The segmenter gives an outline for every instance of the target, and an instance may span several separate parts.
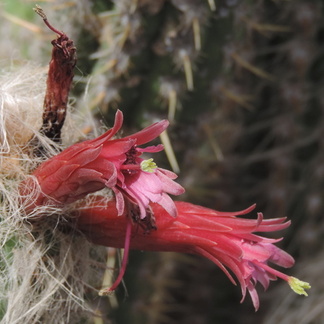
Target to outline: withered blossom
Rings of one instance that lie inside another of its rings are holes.
[[[59,36],[51,42],[53,46],[51,60],[49,66],[48,75],[46,85],[46,91],[44,101],[43,123],[40,132],[47,137],[55,142],[61,143],[61,132],[66,116],[69,92],[71,87],[74,75],[73,71],[77,61],[76,48],[73,41],[64,33],[53,27],[48,21],[47,17],[42,8],[37,5],[34,11],[42,17],[46,25]],[[33,138],[31,145],[36,146],[35,154],[40,154],[44,148],[38,143],[36,143],[36,138]]]

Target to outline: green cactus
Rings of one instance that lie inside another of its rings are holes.
[[[120,108],[125,114],[125,134],[148,124],[158,118],[169,118],[171,123],[168,130],[171,146],[165,144],[175,158],[171,161],[161,154],[156,164],[169,168],[169,162],[179,174],[179,182],[187,189],[182,199],[220,210],[239,210],[256,202],[259,210],[263,210],[265,217],[281,217],[287,215],[293,222],[287,240],[289,251],[307,264],[316,259],[316,250],[322,248],[323,180],[323,103],[322,94],[324,65],[323,54],[323,6],[320,1],[243,0],[239,1],[173,0],[82,1],[72,2],[61,0],[43,6],[51,19],[58,19],[65,24],[59,28],[72,35],[78,49],[77,81],[73,91],[75,110],[84,111],[89,108],[100,122],[110,125],[116,108]],[[100,297],[100,313],[105,315],[105,320],[117,318],[120,323],[209,323],[224,322],[239,323],[243,315],[246,323],[271,322],[271,313],[266,310],[276,306],[280,298],[273,298],[255,315],[247,316],[252,309],[248,303],[240,305],[236,290],[223,282],[223,275],[205,260],[173,254],[141,254],[136,252],[134,266],[128,269],[125,278],[129,297],[125,297],[127,290],[118,292],[119,307],[113,308],[114,302]],[[27,57],[48,57],[48,52],[26,47],[26,43],[20,45]],[[299,310],[292,301],[284,312],[290,312],[291,322],[298,322]],[[39,38],[35,44],[44,49],[43,39]],[[277,311],[276,324],[282,314]],[[22,17],[29,19],[29,14]]]

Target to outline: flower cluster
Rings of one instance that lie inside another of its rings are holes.
[[[230,269],[237,278],[242,288],[243,301],[248,290],[256,310],[259,308],[259,299],[255,286],[258,281],[266,289],[269,285],[270,280],[274,280],[278,277],[287,281],[295,291],[299,289],[298,293],[307,295],[303,288],[310,288],[307,283],[297,282],[297,279],[286,275],[270,267],[268,262],[286,268],[291,267],[294,263],[294,259],[287,253],[274,245],[281,239],[270,239],[255,234],[255,232],[272,232],[284,229],[290,225],[290,221],[280,218],[265,220],[260,212],[255,220],[236,217],[245,214],[253,210],[255,206],[239,212],[221,212],[184,202],[175,202],[178,212],[178,218],[173,218],[157,204],[151,205],[155,216],[157,230],[152,232],[140,231],[135,227],[139,224],[130,225],[131,221],[126,217],[118,217],[116,202],[111,200],[108,204],[98,197],[92,203],[80,207],[77,219],[77,226],[86,236],[89,240],[96,244],[120,248],[124,247],[126,228],[130,236],[126,237],[127,245],[131,249],[158,251],[171,251],[198,254],[209,259],[221,268],[235,285],[235,281],[229,271]],[[111,288],[101,293],[112,292],[118,285],[114,284]],[[124,274],[125,268],[120,271]]]
[[[98,138],[75,144],[42,164],[34,171],[32,177],[28,178],[21,186],[21,194],[25,199],[24,203],[28,212],[37,207],[45,204],[58,205],[68,204],[106,187],[111,188],[115,193],[119,215],[123,214],[125,206],[125,199],[130,201],[140,208],[140,218],[145,218],[150,202],[159,203],[171,216],[176,216],[177,212],[173,201],[167,194],[179,195],[185,191],[180,185],[173,181],[177,176],[173,172],[157,167],[152,159],[144,160],[140,156],[145,152],[154,153],[163,150],[163,145],[140,148],[139,146],[151,141],[167,128],[169,122],[165,120],[156,123],[132,135],[118,139],[112,139],[120,129],[123,122],[123,115],[121,111],[117,111],[114,126]]]
[[[259,299],[255,287],[258,281],[266,289],[271,281],[280,278],[286,280],[297,293],[307,295],[304,289],[311,288],[308,284],[286,275],[272,268],[269,263],[286,268],[291,267],[294,263],[293,257],[274,245],[281,239],[272,239],[254,234],[258,232],[272,232],[284,229],[291,224],[284,218],[264,219],[260,212],[256,220],[238,218],[254,209],[254,206],[239,212],[221,212],[184,202],[174,202],[168,194],[178,195],[184,192],[183,188],[173,181],[176,177],[174,173],[157,167],[152,159],[145,160],[141,157],[144,152],[154,153],[163,149],[162,145],[141,148],[140,146],[154,139],[166,129],[168,122],[164,120],[154,124],[132,135],[121,138],[113,138],[122,126],[123,114],[117,110],[114,126],[98,138],[73,145],[40,165],[26,181],[21,184],[20,190],[24,200],[24,205],[27,213],[32,212],[36,207],[46,205],[65,205],[79,200],[89,194],[108,187],[114,192],[116,198],[109,202],[98,195],[89,200],[82,200],[77,204],[75,221],[77,227],[91,241],[97,244],[119,248],[125,247],[125,251],[120,272],[112,287],[102,290],[101,295],[114,291],[123,278],[127,263],[129,249],[161,251],[172,251],[197,254],[209,259],[221,268],[234,284],[233,273],[242,287],[243,300],[248,290],[255,308],[259,309]]]

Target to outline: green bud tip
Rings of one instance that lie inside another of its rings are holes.
[[[310,289],[311,287],[309,283],[302,281],[294,277],[290,277],[288,281],[288,283],[293,291],[298,294],[308,296],[308,295],[305,290],[306,289]]]
[[[143,160],[140,165],[142,171],[149,172],[149,173],[153,173],[157,167],[157,166],[155,162],[153,162],[153,158],[149,158],[151,159]]]

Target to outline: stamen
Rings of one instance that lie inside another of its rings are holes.
[[[42,8],[38,5],[36,3],[36,8],[33,8],[34,11],[42,18],[44,22],[52,31],[60,36],[62,36],[65,34],[59,31],[55,28],[49,23],[46,15]]]
[[[284,274],[279,271],[276,270],[261,262],[255,261],[254,262],[255,264],[267,271],[288,282],[289,285],[294,292],[300,295],[303,295],[308,296],[307,291],[306,293],[305,289],[310,289],[311,287],[309,283],[307,282],[302,281],[294,277]]]
[[[141,169],[139,165],[137,164],[124,164],[120,166],[120,169],[123,170],[139,170]]]
[[[99,296],[107,296],[114,292],[122,280],[126,270],[128,259],[130,243],[131,233],[132,223],[130,219],[129,218],[127,225],[125,237],[124,252],[120,271],[117,278],[111,287],[102,289],[99,292]]]
[[[149,158],[151,159],[144,160],[142,161],[140,165],[141,165],[141,170],[146,172],[153,173],[154,171],[157,167],[156,163],[154,161],[153,163],[153,158]]]
[[[306,293],[305,289],[310,289],[311,287],[309,283],[307,282],[302,281],[297,278],[293,277],[290,277],[289,281],[288,279],[288,283],[293,291],[298,294],[308,296],[307,291]]]
[[[261,268],[262,268],[266,271],[288,282],[291,277],[279,271],[272,268],[266,264],[265,264],[262,262],[261,262],[254,260],[253,263]]]

